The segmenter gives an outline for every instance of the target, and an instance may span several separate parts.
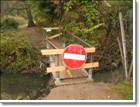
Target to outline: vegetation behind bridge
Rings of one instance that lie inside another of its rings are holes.
[[[77,36],[92,46],[95,46],[97,51],[94,55],[94,60],[98,60],[100,63],[100,67],[99,69],[101,72],[95,74],[95,80],[97,77],[97,81],[111,82],[116,83],[124,80],[124,72],[123,65],[121,61],[120,51],[117,40],[118,37],[121,38],[121,35],[118,12],[122,12],[126,39],[128,66],[130,66],[133,54],[132,44],[133,32],[133,27],[132,19],[133,21],[132,12],[132,0],[118,0],[113,1],[107,0],[100,1],[92,0],[60,0],[56,1],[50,0],[21,0],[7,1],[1,0],[1,12],[0,14],[2,19],[0,24],[1,30],[1,46],[0,53],[2,57],[0,61],[1,67],[1,72],[19,73],[25,70],[30,70],[35,66],[39,66],[40,61],[37,57],[41,54],[31,46],[30,41],[18,30],[24,27],[33,27],[35,26],[40,28],[44,27],[57,26],[64,28],[62,30],[63,34],[61,40],[67,44],[67,45],[73,43],[77,43],[78,40],[71,35],[75,35]],[[106,80],[111,76],[112,80]],[[131,80],[134,73],[131,73]],[[9,76],[4,76],[7,80]]]

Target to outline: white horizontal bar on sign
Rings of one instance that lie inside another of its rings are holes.
[[[42,55],[52,55],[59,54],[63,54],[64,50],[65,49],[42,49],[41,51]],[[84,48],[87,53],[91,53],[95,52],[95,48],[93,47],[89,48]]]
[[[47,68],[47,73],[52,72],[56,72],[60,71],[60,72],[65,70],[67,68],[64,66],[58,66],[56,67],[51,67]],[[95,63],[88,63],[84,64],[81,68],[94,68],[99,67],[99,63],[97,62],[93,62]]]
[[[86,59],[85,55],[74,54],[68,53],[64,53],[64,59],[68,59],[77,60],[81,60],[82,61],[86,60]]]

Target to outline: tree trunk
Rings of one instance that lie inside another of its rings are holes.
[[[28,27],[36,26],[35,25],[35,24],[33,20],[31,9],[29,4],[25,1],[24,2],[26,9],[28,21]]]

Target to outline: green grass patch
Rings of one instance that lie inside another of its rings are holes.
[[[21,28],[27,27],[27,20],[24,18],[20,16],[7,16],[10,18],[14,18],[12,19],[16,20],[19,25],[18,27]]]
[[[48,94],[49,90],[49,88],[48,81],[50,77],[49,76],[49,75],[33,74],[24,74],[14,73],[16,74],[12,73],[1,73],[1,99],[4,100],[11,100],[9,99],[16,100],[20,100],[25,99],[27,100],[32,99],[36,99],[44,94]]]
[[[124,81],[120,83],[119,83],[116,85],[115,85],[112,87],[113,91],[119,93],[117,94],[121,96],[120,97],[124,100],[132,100],[133,98],[133,82],[131,81]]]
[[[27,27],[27,23],[28,24],[26,19],[24,17],[18,16],[6,16],[8,17],[3,17],[3,20],[7,18],[9,18],[15,20],[18,24],[18,28],[22,28]]]

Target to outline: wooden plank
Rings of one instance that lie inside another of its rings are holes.
[[[99,63],[97,62],[93,62],[95,63],[90,63],[84,64],[82,68],[94,68],[99,67]]]
[[[65,49],[42,49],[41,51],[42,55],[50,55],[63,54],[64,50]],[[95,48],[93,47],[89,48],[85,48],[85,50],[87,53],[91,53],[95,52]]]
[[[58,66],[56,67],[51,67],[47,68],[47,73],[60,71],[64,71],[65,69],[65,67],[63,66]]]
[[[67,68],[64,66],[59,66],[55,67],[51,67],[47,68],[47,73],[52,72],[63,71]],[[94,68],[99,67],[99,63],[97,62],[93,62],[95,63],[87,63],[82,66],[82,68]]]
[[[63,54],[64,50],[65,49],[44,49],[42,50],[41,51],[42,55],[50,55]]]
[[[87,53],[91,53],[95,52],[95,47],[90,47],[92,48],[85,48],[85,50]]]
[[[121,59],[123,67],[124,67],[124,61],[123,50],[121,44],[121,42],[118,36],[117,39],[117,40],[120,52],[121,56]]]
[[[60,36],[61,35],[63,34],[61,33],[54,35],[50,37],[49,38],[49,39],[53,39]]]

